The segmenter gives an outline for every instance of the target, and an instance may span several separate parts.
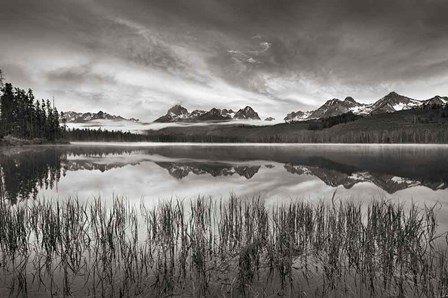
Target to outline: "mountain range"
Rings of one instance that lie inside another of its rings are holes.
[[[417,100],[399,94],[395,92],[391,92],[374,103],[370,104],[359,103],[353,97],[347,97],[343,100],[335,98],[327,101],[321,106],[315,110],[307,111],[297,111],[287,114],[283,121],[288,122],[297,122],[332,117],[351,112],[356,115],[371,115],[389,113],[416,108],[429,108],[435,106],[444,106],[448,105],[448,97],[436,96],[426,100]],[[168,110],[166,114],[156,119],[154,122],[164,123],[177,122],[213,122],[237,120],[261,120],[258,114],[252,107],[248,106],[237,111],[230,109],[223,109],[213,108],[208,111],[196,109],[190,112],[184,107],[180,105],[175,105]],[[71,111],[61,112],[61,119],[65,119],[66,123],[84,123],[96,120],[111,120],[139,122],[139,119],[132,118],[128,119],[121,116],[112,115],[102,111],[95,113],[88,112],[82,113]],[[264,121],[274,121],[273,117],[267,117]]]
[[[308,120],[332,117],[351,112],[356,115],[369,115],[385,113],[392,113],[397,111],[406,110],[419,107],[429,107],[435,105],[442,106],[448,104],[448,97],[435,96],[435,97],[422,101],[410,98],[399,94],[395,92],[392,92],[372,104],[365,104],[357,102],[351,97],[347,97],[343,100],[335,98],[327,101],[322,106],[315,110],[306,112],[302,111],[290,112],[284,119],[287,122],[305,121]]]
[[[113,115],[100,111],[96,113],[86,112],[88,113],[80,113],[72,111],[61,112],[61,119],[65,120],[65,122],[70,123],[84,123],[89,121],[98,120],[119,120],[126,121],[139,122],[139,119],[132,118],[128,119],[124,118],[120,116]]]
[[[187,122],[218,121],[241,120],[261,120],[257,112],[254,111],[250,106],[246,106],[246,107],[235,112],[231,109],[221,109],[213,108],[209,111],[201,110],[194,110],[190,112],[185,108],[180,105],[175,105],[167,111],[167,113],[154,121],[155,122],[167,123],[168,122]]]

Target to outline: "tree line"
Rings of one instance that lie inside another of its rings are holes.
[[[281,132],[281,131],[271,134],[265,134],[261,129],[256,133],[246,135],[243,131],[240,135],[225,134],[205,135],[190,133],[172,135],[155,133],[147,137],[147,141],[158,142],[172,142],[227,143],[384,143],[382,144],[393,143],[401,144],[408,143],[426,143],[444,144],[448,143],[448,131],[447,127],[427,127],[421,126],[413,129],[407,128],[376,129],[360,130],[351,130],[344,132],[339,131],[337,132],[327,129],[321,130],[314,130],[302,129],[295,132],[290,131]]]
[[[351,112],[347,112],[349,113],[340,114],[340,115],[323,118],[316,120],[310,121],[308,127],[309,130],[320,130],[324,129],[329,128],[336,125],[350,122],[355,121],[363,117],[360,115],[356,115]]]
[[[146,135],[136,134],[129,132],[115,131],[111,131],[100,129],[86,129],[71,129],[66,131],[66,137],[71,141],[87,141],[118,142],[139,142],[148,141],[149,139]]]
[[[0,70],[0,138],[8,135],[20,138],[31,139],[37,138],[52,141],[63,138],[63,129],[60,124],[59,114],[57,108],[53,106],[49,100],[37,100],[34,95],[31,89],[27,91],[23,89],[15,87],[10,83],[3,84],[3,78]]]

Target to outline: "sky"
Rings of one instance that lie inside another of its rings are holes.
[[[173,105],[180,104],[189,109],[231,108],[236,110],[249,104],[264,118],[270,116],[282,119],[288,112],[315,109],[329,99],[350,96],[363,103],[372,103],[392,91],[417,99],[427,99],[435,95],[448,95],[448,1],[440,0],[125,0],[0,0],[0,66],[7,81],[21,88],[31,88],[39,98],[54,98],[59,110],[85,112],[102,110],[109,113],[151,121],[163,114]]]

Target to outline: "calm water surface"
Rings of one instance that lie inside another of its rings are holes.
[[[334,202],[351,200],[362,204],[373,200],[384,199],[402,203],[408,207],[412,201],[419,206],[436,206],[439,223],[438,233],[445,233],[448,229],[448,146],[349,145],[231,145],[106,144],[77,144],[62,146],[43,146],[0,149],[0,190],[12,205],[32,202],[36,198],[44,198],[53,202],[75,196],[85,203],[99,197],[109,207],[115,196],[125,197],[136,206],[142,202],[148,207],[155,206],[163,200],[180,199],[187,201],[200,196],[210,197],[214,200],[227,199],[234,193],[241,201],[259,197],[269,206],[300,200],[311,202],[327,201]],[[75,287],[84,288],[85,282],[72,279]],[[139,228],[139,239],[144,239],[147,231]],[[445,246],[444,236],[437,239]],[[56,271],[58,279],[62,271]]]
[[[448,146],[378,145],[307,145],[267,146],[242,145],[236,146],[214,145],[135,145],[128,144],[114,145],[78,143],[70,146],[46,147],[24,147],[17,149],[3,149],[0,153],[0,165],[2,169],[3,183],[9,199],[14,201],[32,197],[63,198],[74,196],[84,199],[100,196],[106,199],[116,195],[147,202],[170,198],[188,198],[200,196],[228,197],[231,192],[242,197],[260,196],[269,201],[277,202],[294,199],[318,200],[331,198],[334,193],[336,198],[365,200],[373,197],[443,203],[448,197]]]
[[[414,202],[430,205],[439,204],[443,210],[448,200],[448,146],[396,145],[257,145],[241,145],[237,146],[215,145],[209,146],[201,145],[99,144],[76,144],[68,146],[46,147],[25,147],[17,149],[1,149],[0,162],[3,187],[12,203],[29,198],[40,197],[57,199],[75,196],[85,201],[99,196],[110,201],[113,196],[123,196],[132,201],[143,201],[147,204],[156,204],[161,200],[174,198],[187,199],[203,196],[211,196],[218,199],[227,197],[232,193],[243,198],[259,196],[268,204],[285,202],[293,200],[326,200],[331,198],[362,201],[381,198]]]
[[[324,201],[351,200],[361,204],[380,199],[392,200],[408,206],[415,202],[421,208],[436,206],[440,234],[448,231],[448,146],[398,145],[237,145],[123,144],[78,143],[71,145],[26,147],[0,150],[1,186],[11,204],[43,197],[52,201],[75,197],[84,202],[100,197],[106,205],[111,205],[114,197],[124,197],[137,207],[142,202],[148,207],[155,206],[163,200],[179,199],[187,202],[198,197],[210,197],[214,200],[228,199],[232,193],[243,200],[258,197],[262,198],[267,206],[299,200],[314,202]]]

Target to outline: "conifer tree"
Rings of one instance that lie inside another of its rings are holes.
[[[62,137],[62,128],[60,127],[59,116],[57,109],[51,105],[49,100],[44,100],[40,101],[36,100],[32,90],[30,88],[28,91],[18,88],[14,88],[11,83],[6,83],[0,90],[0,137],[8,135],[17,137],[30,139],[35,138],[45,138],[52,141]]]

